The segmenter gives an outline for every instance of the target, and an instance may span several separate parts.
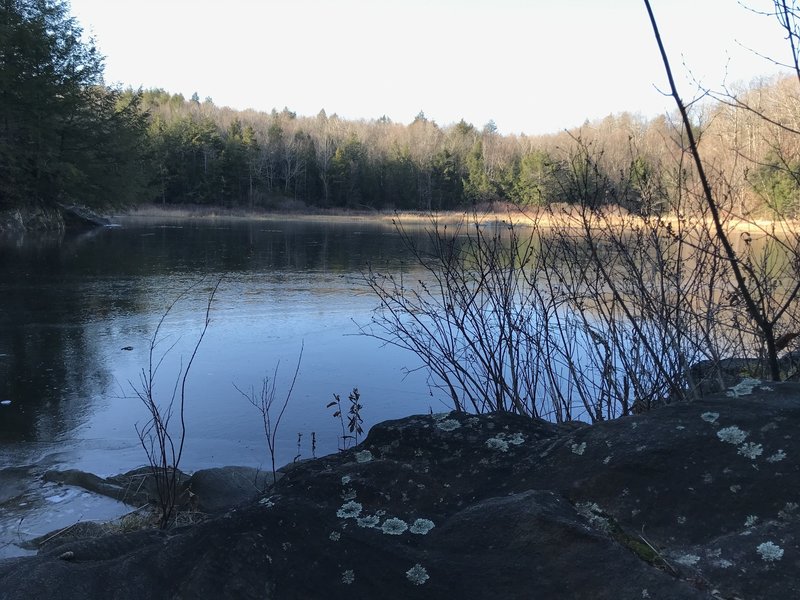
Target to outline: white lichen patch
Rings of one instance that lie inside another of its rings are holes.
[[[676,519],[677,523],[682,525],[686,523],[687,522],[687,518],[685,516],[679,515],[681,516],[677,516]]]
[[[757,524],[758,520],[758,516],[754,515],[748,515],[745,520],[745,527],[747,528],[751,528],[755,526]]]
[[[500,433],[486,441],[487,448],[498,450],[502,452],[507,452],[509,448],[509,445],[513,445],[518,446],[524,443],[525,439],[521,433],[518,432],[513,434]]]
[[[402,535],[408,528],[408,524],[400,518],[393,517],[386,520],[381,526],[381,530],[384,534],[391,535]]]
[[[703,421],[710,423],[716,422],[719,417],[719,413],[715,412],[703,412],[700,416]]]
[[[603,464],[607,465],[608,464],[609,464],[612,458],[612,455],[608,455],[610,456],[606,456],[603,460]]]
[[[409,529],[410,533],[420,535],[425,535],[436,526],[431,520],[422,518],[417,518],[414,522]]]
[[[360,514],[363,508],[361,504],[357,502],[353,501],[348,501],[341,506],[337,511],[337,517],[344,519],[357,518]]]
[[[272,496],[268,497],[265,497],[258,501],[259,505],[266,507],[264,508],[269,508],[274,506],[275,504]]]
[[[747,442],[738,447],[738,454],[750,459],[754,460],[763,453],[763,448],[761,444],[757,444],[752,442]]]
[[[349,475],[345,475],[341,477],[341,484],[344,486],[350,483],[351,482],[351,478]]]
[[[787,520],[793,517],[800,506],[794,502],[788,502],[784,505],[783,509],[778,512],[778,517],[782,519]]]
[[[759,386],[761,382],[760,380],[752,378],[744,378],[741,382],[729,389],[725,394],[729,397],[737,397],[746,396],[752,394],[754,388]]]
[[[766,458],[767,462],[772,463],[776,463],[781,461],[786,458],[786,454],[783,449],[779,449],[774,453]]]
[[[587,446],[586,442],[583,442],[579,444],[573,443],[571,445],[571,452],[577,455],[583,455],[585,451]]]
[[[611,525],[608,519],[602,515],[602,511],[596,503],[592,502],[583,502],[575,505],[576,511],[583,517],[593,526],[601,531],[608,532],[611,530]]]
[[[514,445],[520,445],[524,443],[525,439],[522,433],[516,432],[510,436],[506,437],[507,442]]]
[[[425,583],[429,578],[427,571],[424,567],[417,563],[410,569],[405,573],[406,577],[409,581],[415,585],[421,585]]]
[[[761,385],[761,380],[750,377],[746,377],[730,389],[724,394],[730,398],[737,398],[741,396],[748,396],[753,393],[754,389]]]
[[[330,540],[335,542],[340,540],[341,536],[340,532],[336,531],[332,531],[328,536]]]
[[[356,518],[357,526],[364,528],[376,528],[380,521],[380,517],[377,515],[364,515],[366,516]]]
[[[765,562],[774,562],[779,560],[784,556],[784,551],[782,548],[771,541],[769,541],[759,544],[756,548],[757,552]]]
[[[448,418],[450,414],[451,413],[435,413],[430,416],[436,421],[442,421]]]
[[[738,427],[734,425],[719,430],[716,434],[721,441],[735,445],[738,445],[742,444],[749,434]]]
[[[742,488],[742,486],[738,484],[734,484],[729,487],[729,490],[733,493],[738,493]]]
[[[696,555],[687,553],[676,558],[675,561],[679,564],[689,567],[693,567],[700,561],[700,557]]]
[[[355,456],[356,462],[360,463],[364,463],[372,461],[373,457],[372,453],[368,450],[364,450],[362,451],[356,452],[354,456]]]
[[[447,419],[437,423],[436,427],[441,430],[446,432],[450,432],[455,430],[461,427],[461,424],[457,420],[451,419]]]
[[[350,585],[354,583],[355,579],[354,570],[346,570],[342,572],[341,578],[341,582],[346,585]]]
[[[727,559],[722,558],[718,558],[711,561],[712,566],[719,568],[726,569],[731,567],[734,563]]]
[[[509,445],[507,441],[498,437],[493,437],[486,440],[486,445],[489,449],[498,450],[501,452],[508,452]]]

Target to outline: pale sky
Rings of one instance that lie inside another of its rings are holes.
[[[71,0],[72,11],[106,57],[106,83],[128,87],[158,87],[190,97],[196,90],[202,100],[209,95],[217,105],[268,111],[287,107],[301,115],[314,116],[322,109],[348,119],[373,119],[386,115],[395,122],[409,123],[420,110],[443,127],[462,119],[479,127],[493,119],[502,133],[550,133],[625,110],[651,117],[674,108],[655,88],[666,89],[666,80],[642,0],[308,0]],[[777,72],[777,67],[745,48],[788,62],[788,46],[774,19],[753,14],[735,0],[652,0],[652,4],[683,95],[688,100],[696,93],[688,72],[708,87],[718,87],[726,78],[731,83]],[[772,0],[746,0],[751,8],[771,10]]]

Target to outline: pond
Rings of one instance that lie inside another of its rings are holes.
[[[221,282],[210,308],[211,321],[188,377],[186,389],[186,445],[180,468],[187,471],[232,464],[271,468],[260,415],[237,390],[260,390],[264,376],[275,377],[278,405],[285,397],[299,359],[299,375],[277,435],[276,463],[335,452],[341,444],[342,426],[326,406],[338,393],[344,402],[354,387],[360,392],[365,431],[376,422],[422,412],[447,410],[446,397],[429,387],[416,356],[357,333],[379,302],[363,283],[362,273],[369,263],[391,272],[413,271],[414,262],[390,222],[301,219],[239,220],[229,219],[173,220],[126,217],[117,226],[62,240],[37,240],[0,248],[0,556],[19,552],[14,543],[81,519],[111,517],[125,509],[77,492],[38,483],[35,477],[46,469],[81,469],[106,477],[147,463],[134,425],[144,425],[149,415],[136,395],[156,327],[171,303],[181,297],[166,317],[152,358],[161,361],[155,387],[159,400],[166,403],[202,329],[209,294],[217,281]]]

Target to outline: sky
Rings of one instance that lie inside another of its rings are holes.
[[[672,101],[664,96],[666,80],[643,0],[139,0],[135,3],[116,0],[71,0],[72,12],[106,58],[105,83],[125,87],[160,88],[189,97],[195,92],[221,106],[268,111],[286,107],[302,116],[315,116],[321,109],[347,119],[375,119],[385,116],[396,122],[410,123],[420,111],[443,127],[463,119],[481,128],[492,119],[502,134],[548,134],[626,110],[650,118],[673,109]],[[774,18],[756,14],[735,0],[650,0],[684,100],[696,97],[699,85],[714,88],[776,73],[779,69],[762,55],[785,62],[790,58],[787,43]],[[746,0],[750,9],[771,10],[772,0]]]

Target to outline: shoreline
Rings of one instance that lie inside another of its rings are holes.
[[[290,219],[354,222],[366,221],[373,222],[420,224],[438,223],[448,225],[463,223],[511,223],[515,225],[545,229],[556,227],[578,229],[583,227],[579,212],[566,205],[554,209],[517,207],[509,204],[479,206],[469,210],[437,211],[410,211],[335,209],[278,209],[273,211],[262,209],[231,209],[215,206],[178,205],[167,208],[155,205],[134,208],[130,211],[109,214],[112,219],[139,218],[170,219],[208,219],[269,220]],[[681,219],[673,215],[643,217],[612,206],[607,212],[591,216],[591,221],[602,227],[615,226],[628,227],[646,224],[675,228],[677,224],[693,229],[714,228],[713,222],[708,218],[688,217]],[[749,219],[730,216],[723,223],[727,231],[769,233],[771,229],[778,233],[800,232],[800,221],[792,220]]]

